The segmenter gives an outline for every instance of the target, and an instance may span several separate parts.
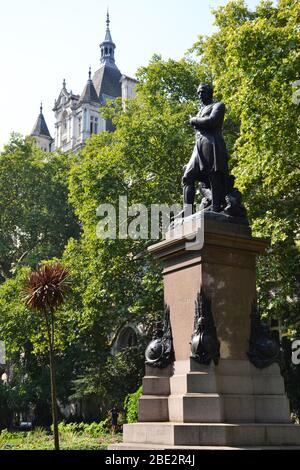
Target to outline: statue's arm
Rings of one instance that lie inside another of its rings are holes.
[[[220,125],[222,122],[224,118],[225,112],[225,107],[224,103],[219,102],[221,103],[216,103],[213,107],[210,115],[206,117],[198,117],[192,118],[191,123],[196,129],[201,130],[212,130]]]

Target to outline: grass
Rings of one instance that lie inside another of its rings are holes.
[[[53,435],[41,428],[35,429],[37,430],[25,432],[8,432],[7,430],[3,430],[0,434],[0,450],[53,450]],[[119,442],[122,440],[122,435],[118,434],[114,436],[108,433],[103,434],[97,437],[92,437],[87,434],[69,431],[60,432],[60,446],[61,450],[106,450],[109,444]]]

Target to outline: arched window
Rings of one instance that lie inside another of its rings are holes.
[[[125,326],[119,333],[119,334],[115,343],[113,347],[115,353],[117,353],[126,348],[135,346],[137,343],[137,334],[133,327],[129,326]]]

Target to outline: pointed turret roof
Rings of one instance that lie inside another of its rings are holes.
[[[121,73],[115,63],[114,53],[116,46],[113,42],[112,39],[109,27],[110,23],[109,13],[107,12],[105,40],[100,44],[101,54],[100,60],[101,64],[100,68],[95,73],[93,77],[93,83],[101,104],[105,104],[107,99],[115,98],[121,96],[121,85],[120,81],[121,77]]]
[[[80,98],[80,102],[89,103],[94,102],[99,103],[99,98],[95,89],[93,82],[91,78],[91,67],[89,70],[89,77],[86,85],[84,89]]]
[[[50,138],[51,139],[52,139],[47,126],[42,110],[43,110],[42,103],[41,104],[40,109],[40,113],[38,117],[31,133],[32,136],[45,136]]]
[[[114,53],[116,46],[112,39],[109,26],[110,24],[109,12],[107,12],[106,28],[106,32],[104,40],[100,45],[101,55],[100,61],[103,64],[111,65],[112,67],[115,66],[115,62]]]
[[[111,35],[109,26],[110,24],[109,11],[107,11],[106,29],[106,33],[105,37],[104,42],[108,42],[113,43]]]

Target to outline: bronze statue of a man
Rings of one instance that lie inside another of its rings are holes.
[[[228,190],[227,183],[229,175],[228,168],[228,155],[225,142],[222,135],[222,128],[224,120],[225,106],[222,102],[213,102],[213,90],[211,86],[207,84],[201,84],[198,88],[197,93],[202,104],[197,116],[190,119],[190,124],[195,128],[196,134],[196,143],[192,155],[183,175],[184,201],[185,206],[194,204],[195,194],[195,181],[201,182],[201,193],[206,196],[206,210],[210,210],[216,212],[221,212],[226,206],[225,197]]]

